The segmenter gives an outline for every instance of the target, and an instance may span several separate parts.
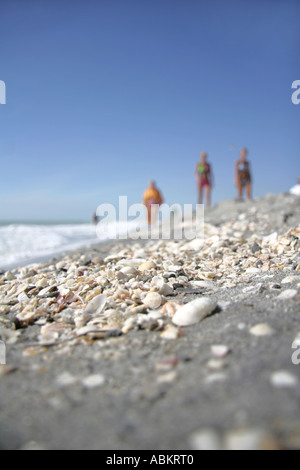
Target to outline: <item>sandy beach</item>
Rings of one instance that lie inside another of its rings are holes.
[[[205,240],[114,241],[80,249],[40,263],[0,273],[0,334],[7,348],[6,365],[0,366],[0,449],[192,449],[300,449],[300,367],[293,358],[300,344],[300,201],[298,196],[284,195],[270,195],[250,203],[225,201],[205,212]]]

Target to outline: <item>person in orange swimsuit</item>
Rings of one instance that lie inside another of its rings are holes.
[[[201,160],[197,165],[195,170],[195,174],[197,179],[198,193],[198,204],[202,204],[203,195],[203,191],[205,188],[206,197],[206,201],[208,208],[211,204],[211,190],[213,186],[213,181],[211,165],[207,161],[207,153],[203,152],[201,155]]]
[[[143,196],[143,202],[147,209],[148,215],[148,224],[151,225],[155,222],[157,210],[158,207],[154,207],[156,206],[160,206],[163,202],[163,198],[160,191],[158,190],[154,181],[150,181],[149,187],[148,187]]]

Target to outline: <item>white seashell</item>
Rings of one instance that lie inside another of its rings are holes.
[[[267,324],[261,323],[263,324],[258,324],[254,326],[249,330],[252,335],[257,336],[269,336],[273,334],[274,332],[274,330]]]
[[[160,335],[162,338],[170,340],[176,339],[181,336],[181,332],[179,328],[178,328],[173,325],[168,325],[162,332]]]
[[[275,439],[268,433],[265,430],[257,428],[246,428],[244,429],[238,429],[227,432],[224,441],[224,450],[230,451],[231,450],[238,451],[242,450],[246,451],[261,450],[268,450],[264,447],[269,444],[271,447],[276,446]]]
[[[246,273],[249,274],[257,274],[261,273],[261,269],[253,267],[250,267],[246,269]]]
[[[189,444],[192,450],[207,451],[213,451],[222,450],[222,444],[221,439],[217,432],[213,429],[208,428],[204,428],[194,432],[189,438]]]
[[[223,373],[215,373],[213,374],[212,374],[207,377],[206,376],[205,383],[207,384],[211,384],[219,382],[223,382],[223,381],[227,380],[227,375]]]
[[[160,307],[162,303],[162,299],[161,295],[155,292],[151,292],[147,294],[143,301],[143,303],[146,307],[151,309],[154,310]]]
[[[85,314],[94,315],[99,315],[103,310],[106,304],[107,300],[106,295],[104,294],[100,294],[90,301],[87,306],[84,312]]]
[[[18,301],[20,302],[24,302],[29,301],[29,299],[27,295],[26,296],[25,292],[24,292],[19,295],[18,296]]]
[[[18,338],[21,334],[21,333],[18,329],[17,331],[13,330],[10,330],[5,328],[1,328],[0,331],[0,338],[7,344],[14,344],[17,342]]]
[[[291,283],[300,279],[299,276],[289,276],[285,278],[284,278],[281,283],[284,284],[286,284]]]
[[[153,269],[156,269],[156,264],[152,261],[147,261],[143,263],[139,266],[139,271],[143,272],[145,271],[149,271]]]
[[[124,259],[120,260],[117,264],[119,266],[129,267],[133,267],[138,268],[138,267],[147,260],[139,258],[137,259]]]
[[[229,354],[230,350],[226,345],[214,345],[210,347],[213,355],[218,358],[222,358],[226,357]]]
[[[283,300],[289,300],[294,298],[298,293],[298,291],[294,289],[288,289],[284,291],[276,298]]]
[[[47,279],[44,278],[40,280],[36,283],[36,287],[41,287],[46,288],[48,286],[48,282]]]
[[[103,375],[99,374],[94,374],[96,375],[91,375],[87,377],[82,380],[82,383],[84,387],[89,389],[96,388],[102,386],[105,382],[105,378]]]
[[[202,280],[198,281],[192,281],[191,284],[196,287],[201,288],[212,289],[216,286],[215,285],[212,281],[205,281]]]
[[[273,244],[277,242],[278,238],[278,234],[279,233],[275,232],[270,235],[265,237],[264,236],[263,243],[263,247],[267,246],[269,244]]]
[[[175,314],[172,319],[173,323],[179,326],[187,326],[192,325],[201,321],[212,313],[215,309],[217,305],[217,302],[207,297],[203,297],[190,302],[179,309]]]
[[[172,371],[165,374],[159,375],[157,379],[157,382],[160,383],[170,383],[174,381],[178,378],[178,374],[176,371]]]
[[[137,323],[137,319],[134,317],[128,317],[124,323],[122,330],[123,333],[126,334],[135,327],[136,323]]]
[[[162,318],[162,313],[158,311],[153,310],[148,313],[147,318],[155,320]]]
[[[298,385],[298,380],[296,376],[287,371],[278,371],[271,374],[270,380],[272,385],[277,388],[287,388],[294,387]]]
[[[120,271],[124,274],[127,275],[138,275],[139,273],[139,272],[136,268],[128,266],[123,267]]]
[[[225,364],[223,359],[212,359],[208,361],[206,365],[207,368],[213,370],[218,370],[223,368]]]
[[[78,379],[67,371],[57,377],[56,382],[58,386],[65,387],[73,385],[77,382]]]
[[[36,315],[36,312],[34,311],[25,311],[24,309],[24,311],[18,314],[17,317],[21,322],[27,323],[31,323],[34,319]]]

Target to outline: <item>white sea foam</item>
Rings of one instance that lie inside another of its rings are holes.
[[[46,225],[37,225],[15,224],[0,226],[0,269],[4,270],[33,262],[37,260],[47,258],[63,252],[89,245],[92,245],[111,238],[115,238],[118,234],[123,235],[128,228],[126,222],[117,225],[113,224],[108,226],[107,231],[102,240],[97,236],[96,227],[91,224],[84,224]]]

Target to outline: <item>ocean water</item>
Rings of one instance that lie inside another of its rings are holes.
[[[61,253],[78,248],[99,243],[111,238],[115,237],[119,234],[124,236],[127,226],[125,224],[117,226],[113,225],[108,226],[106,233],[99,237],[96,231],[96,226],[91,224],[76,223],[72,224],[61,224],[39,223],[35,224],[21,223],[13,223],[3,224],[0,224],[0,269],[5,270],[32,263],[44,259],[46,259]]]

